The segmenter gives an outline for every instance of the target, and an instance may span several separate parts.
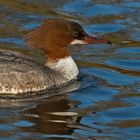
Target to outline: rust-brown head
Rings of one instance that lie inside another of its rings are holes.
[[[26,35],[25,38],[28,44],[36,48],[40,48],[44,49],[45,52],[48,58],[48,59],[53,60],[62,58],[66,57],[70,55],[69,52],[68,47],[69,45],[78,44],[96,44],[98,43],[111,44],[111,42],[107,40],[99,38],[94,37],[87,34],[81,26],[81,25],[73,21],[71,21],[55,18],[51,18],[46,20],[45,21],[41,26],[40,26],[35,29]]]

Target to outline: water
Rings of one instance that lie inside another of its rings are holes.
[[[22,38],[28,31],[36,27],[45,19],[49,17],[58,17],[79,22],[84,26],[85,30],[91,34],[101,35],[112,41],[113,45],[111,47],[107,45],[97,45],[77,46],[71,47],[72,54],[80,69],[80,76],[79,81],[72,83],[67,87],[52,92],[52,96],[48,96],[48,94],[24,100],[5,99],[1,99],[0,104],[0,140],[42,140],[46,139],[51,140],[140,140],[140,134],[140,60],[140,2],[137,0],[112,0],[108,1],[86,0],[47,0],[43,1],[37,0],[0,0],[0,48],[18,51],[36,58],[40,61],[44,60],[42,54],[26,46]]]

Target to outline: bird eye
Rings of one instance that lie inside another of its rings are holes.
[[[80,34],[76,31],[74,31],[73,34],[74,37],[78,37],[79,35]]]

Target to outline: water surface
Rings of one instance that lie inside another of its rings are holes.
[[[32,29],[39,25],[44,19],[51,17],[58,17],[71,20],[75,20],[84,26],[85,30],[91,34],[99,35],[112,41],[113,45],[112,46],[104,45],[91,45],[83,46],[77,45],[70,48],[73,56],[80,70],[80,75],[79,80],[63,88],[56,91],[52,91],[51,96],[47,94],[40,97],[32,98],[28,100],[1,99],[0,104],[0,139],[3,140],[57,140],[140,140],[140,56],[140,2],[137,0],[109,0],[111,1],[97,0],[47,0],[43,1],[37,0],[0,0],[0,48],[17,51],[35,58],[39,61],[43,63],[43,56],[41,52],[26,46],[25,42],[23,40],[23,36]]]

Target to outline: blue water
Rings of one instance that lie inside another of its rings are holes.
[[[31,97],[28,99],[5,99],[1,98],[0,103],[0,139],[3,140],[81,140],[140,140],[140,56],[140,2],[137,0],[114,0],[108,1],[98,0],[52,0],[54,1],[47,0],[43,1],[37,0],[0,0],[0,49],[5,49],[17,51],[35,58],[37,57],[37,60],[42,62],[43,58],[42,53],[35,50],[27,46],[22,37],[28,32],[42,23],[44,19],[51,17],[58,17],[79,22],[85,29],[88,33],[98,35],[112,41],[112,46],[104,45],[90,45],[82,46],[78,45],[70,48],[72,54],[80,70],[80,76],[78,80],[63,88],[35,97]]]

